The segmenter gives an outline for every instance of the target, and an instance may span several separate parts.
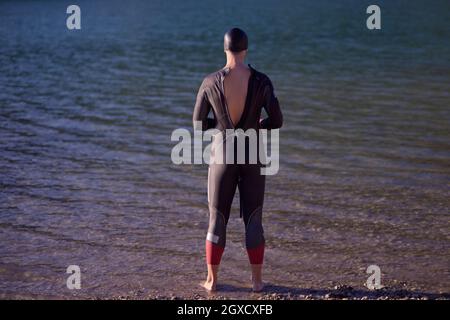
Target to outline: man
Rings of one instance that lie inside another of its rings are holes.
[[[282,114],[270,80],[265,74],[257,71],[249,65],[245,65],[244,61],[247,54],[248,42],[247,36],[243,30],[234,27],[224,35],[224,49],[227,60],[225,67],[207,76],[204,80],[199,90],[193,116],[194,128],[200,123],[202,131],[214,128],[222,132],[239,129],[246,130],[273,129],[280,128],[282,124]],[[245,224],[247,253],[251,264],[253,290],[257,292],[263,290],[262,271],[265,243],[262,224],[262,211],[264,196],[265,176],[261,174],[261,163],[250,163],[246,160],[245,164],[225,161],[210,162],[208,176],[208,200],[210,215],[209,226],[206,241],[206,256],[208,272],[207,279],[202,286],[211,292],[216,289],[218,270],[226,240],[226,228],[229,218],[232,201],[237,187],[239,188],[241,207],[241,214]],[[262,108],[266,110],[268,117],[260,120]],[[213,141],[211,152],[212,159],[216,152]],[[214,118],[207,118],[212,109]],[[251,150],[247,142],[244,151]],[[225,140],[229,137],[225,134]]]

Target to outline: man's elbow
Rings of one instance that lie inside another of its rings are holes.
[[[283,117],[280,113],[279,117],[277,117],[271,121],[271,125],[272,129],[278,129],[282,127],[283,123]]]

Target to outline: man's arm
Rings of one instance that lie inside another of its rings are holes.
[[[264,89],[264,108],[268,116],[267,118],[261,119],[260,124],[261,128],[266,129],[276,129],[281,127],[283,123],[283,118],[277,97],[275,96],[273,86],[269,78],[267,84]]]
[[[208,114],[209,114],[212,107],[208,99],[206,90],[206,78],[200,87],[198,92],[193,114],[193,125],[195,130],[200,130],[205,131],[211,128],[215,128],[216,122],[214,118],[208,118]],[[201,122],[201,126],[196,125],[199,122]]]

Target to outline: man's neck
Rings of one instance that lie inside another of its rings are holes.
[[[225,66],[227,68],[233,69],[236,68],[240,68],[242,67],[247,68],[244,61],[246,60],[243,58],[237,57],[232,55],[228,55],[227,58],[227,62]]]

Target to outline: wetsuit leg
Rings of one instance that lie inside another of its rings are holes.
[[[260,165],[246,164],[240,166],[239,193],[240,195],[241,211],[245,225],[245,235],[247,252],[251,264],[262,264],[264,257],[264,247],[265,241],[264,236],[264,232],[262,224],[262,211],[264,198],[265,182],[265,175],[261,175],[260,170]]]
[[[206,259],[208,264],[219,265],[226,243],[226,228],[230,213],[231,206],[238,182],[238,166],[227,164],[210,164],[208,174],[208,200],[210,215],[209,226],[206,241]]]

